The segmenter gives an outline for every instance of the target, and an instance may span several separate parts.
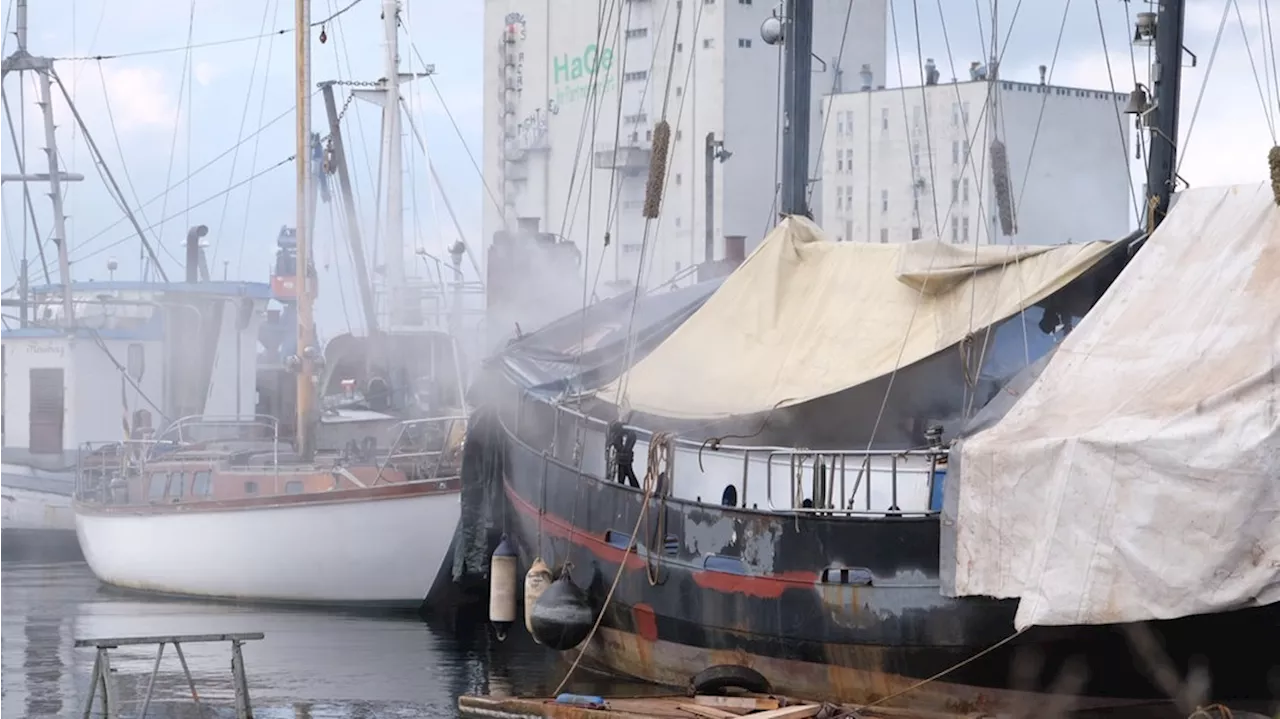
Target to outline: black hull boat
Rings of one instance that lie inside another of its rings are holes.
[[[943,597],[939,577],[940,522],[937,513],[870,516],[767,511],[684,500],[578,471],[574,459],[592,446],[565,429],[573,422],[599,422],[574,415],[558,422],[556,414],[571,414],[529,396],[502,414],[487,413],[469,435],[469,453],[489,458],[490,476],[476,476],[502,499],[502,524],[517,552],[522,573],[538,557],[556,569],[568,563],[572,581],[586,592],[594,612],[603,613],[596,633],[584,645],[583,662],[603,671],[661,684],[684,687],[696,673],[716,664],[749,667],[767,678],[776,692],[854,703],[886,702],[956,712],[1043,709],[1047,695],[1076,710],[1167,703],[1174,688],[1158,677],[1170,668],[1182,679],[1196,666],[1207,673],[1213,699],[1274,712],[1276,667],[1266,648],[1280,646],[1280,605],[1134,625],[1035,627],[1015,636],[1012,629],[1017,600]],[[644,511],[635,546],[630,535]]]

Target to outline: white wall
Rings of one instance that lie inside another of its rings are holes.
[[[638,0],[606,4],[575,0],[530,2],[487,0],[485,23],[485,176],[495,194],[508,193],[511,216],[542,217],[541,230],[566,235],[584,250],[591,279],[601,267],[600,285],[613,280],[635,280],[646,224],[642,212],[648,164],[642,156],[629,173],[595,167],[596,151],[609,153],[614,145],[651,147],[650,131],[663,114],[664,98],[673,136],[661,215],[650,223],[644,283],[651,287],[704,258],[705,216],[704,154],[706,133],[715,132],[734,156],[717,166],[715,217],[716,257],[723,257],[723,235],[745,235],[748,253],[773,224],[780,50],[761,41],[758,27],[775,6],[761,0]],[[814,61],[811,160],[817,178],[822,95],[832,89],[848,4],[846,0],[816,0],[814,51],[825,63]],[[877,78],[884,74],[886,0],[855,0],[842,62],[844,87],[856,83],[861,64],[869,64]],[[597,42],[601,11],[620,9],[622,33],[616,31],[620,17],[607,18],[604,45],[612,52],[609,71],[600,71],[598,101],[587,101],[588,76],[569,81],[555,73],[557,59],[580,57],[584,48]],[[525,153],[519,169],[502,164],[504,103],[512,103],[521,142],[527,142],[528,128],[546,127],[545,148]],[[503,92],[504,48],[512,47],[520,80],[513,91]],[[502,213],[488,201],[484,221],[486,244],[503,223]],[[508,19],[517,20],[518,38],[510,47],[503,44]],[[610,232],[610,247],[603,248],[604,232]]]
[[[1120,238],[1132,225],[1127,122],[1123,136],[1115,114],[1126,98],[1119,94],[1004,81],[955,83],[833,95],[826,99],[836,121],[828,125],[822,162],[823,227],[835,240],[904,242],[916,237],[963,243],[1053,244]],[[989,147],[993,135],[1006,145],[1016,232],[1006,236],[999,228]]]
[[[163,359],[159,342],[105,339],[102,347],[89,337],[8,337],[4,340],[6,384],[3,396],[5,419],[4,447],[23,449],[29,447],[30,396],[28,380],[30,370],[40,368],[62,368],[64,372],[64,407],[63,450],[74,451],[84,442],[120,441],[124,434],[121,417],[138,409],[150,409],[155,425],[161,421],[160,412],[145,401],[134,386],[126,382],[122,395],[121,374],[107,353],[109,351],[121,365],[128,367],[129,345],[136,344],[143,348],[144,358],[143,373],[136,383],[157,406],[164,407],[163,382]]]

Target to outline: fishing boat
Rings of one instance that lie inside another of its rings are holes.
[[[1169,0],[1139,28],[1157,41],[1157,113],[1138,107],[1151,125],[1151,209],[1145,229],[1121,240],[1051,248],[833,244],[805,215],[808,166],[803,105],[786,107],[792,131],[784,137],[783,220],[706,301],[676,327],[632,326],[653,345],[638,353],[632,340],[615,378],[603,379],[566,362],[559,382],[530,381],[527,368],[546,348],[513,344],[480,385],[462,473],[505,538],[492,557],[493,621],[506,631],[517,566],[528,570],[524,610],[533,637],[581,665],[647,681],[702,690],[727,685],[848,702],[965,712],[1128,707],[1156,701],[1233,701],[1266,703],[1274,697],[1275,660],[1239,648],[1280,644],[1275,566],[1274,471],[1274,423],[1245,421],[1266,416],[1266,392],[1255,391],[1275,356],[1272,312],[1245,324],[1236,288],[1273,288],[1280,213],[1266,185],[1186,190],[1171,211],[1182,3]],[[1132,371],[1159,365],[1168,382],[1201,361],[1184,342],[1188,335],[1222,337],[1220,361],[1239,349],[1239,366],[1212,382],[1162,393]],[[788,97],[807,95],[809,10],[797,0],[765,37],[786,38]],[[1047,384],[1097,354],[1123,378],[1099,394],[1088,384]],[[1223,553],[1180,551],[1176,565],[1159,552],[1159,539],[1195,526],[1192,534]],[[1170,309],[1154,285],[1181,287],[1180,330],[1155,319]],[[1212,500],[1225,514],[1210,523],[1163,524]],[[1210,441],[1205,412],[1239,430],[1231,442]],[[1076,481],[1094,492],[1077,515],[1066,502]],[[1182,441],[1191,429],[1213,449],[1201,456]],[[1220,334],[1203,335],[1217,310],[1231,321]],[[1144,475],[1166,479],[1184,495],[1166,495]],[[1191,286],[1212,308],[1192,314]],[[1177,684],[1183,678],[1204,692],[1191,700]],[[1214,485],[1223,504],[1191,490]],[[1096,425],[1068,421],[1077,406]],[[535,594],[529,589],[547,574],[557,578]],[[1057,403],[1018,404],[1037,393]],[[571,392],[533,391],[577,383]]]

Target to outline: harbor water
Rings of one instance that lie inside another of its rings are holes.
[[[484,622],[438,626],[414,618],[197,601],[121,592],[98,583],[84,562],[40,563],[4,561],[2,570],[3,642],[2,714],[36,719],[80,715],[94,661],[94,649],[74,649],[75,639],[121,636],[263,632],[266,638],[244,644],[245,663],[255,715],[261,718],[453,717],[458,694],[545,694],[555,689],[569,665],[514,628],[505,642],[498,642]],[[226,716],[232,697],[229,643],[208,643],[183,646],[200,698],[221,707],[216,716]],[[112,649],[111,658],[118,695],[126,716],[137,711],[155,660],[154,645]],[[198,716],[172,646],[164,653],[149,716],[170,719]],[[646,690],[578,671],[566,690],[591,693]]]

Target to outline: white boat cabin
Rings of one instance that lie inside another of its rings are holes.
[[[272,292],[268,284],[243,282],[161,283],[133,282],[85,282],[73,284],[74,327],[64,321],[62,286],[32,288],[26,327],[3,331],[3,450],[6,462],[60,470],[75,465],[78,450],[88,444],[142,437],[174,418],[195,415],[229,417],[254,416],[257,402],[256,377],[259,326]]]

